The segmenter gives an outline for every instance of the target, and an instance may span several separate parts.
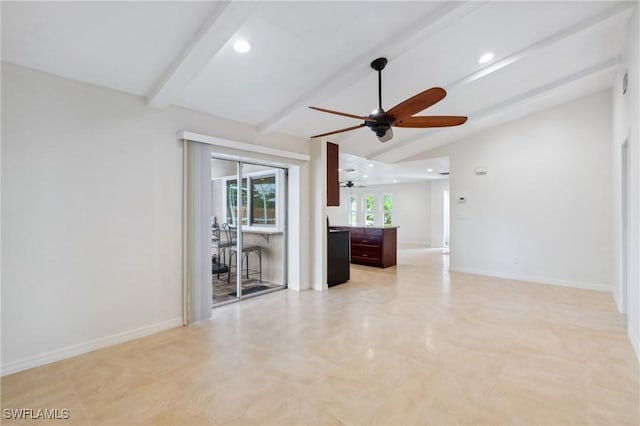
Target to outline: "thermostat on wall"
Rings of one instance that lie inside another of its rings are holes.
[[[475,174],[478,175],[486,175],[487,173],[487,167],[476,167],[475,170]]]

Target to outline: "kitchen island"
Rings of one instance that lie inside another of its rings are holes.
[[[330,230],[342,230],[350,232],[351,252],[351,263],[360,264],[385,268],[396,265],[397,253],[397,226],[389,227],[360,227],[338,226],[331,226]]]

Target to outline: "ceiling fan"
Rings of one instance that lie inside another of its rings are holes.
[[[358,185],[354,184],[354,182],[350,180],[349,180],[345,182],[340,182],[340,186],[343,187],[352,188],[356,187],[359,188],[363,188],[367,187],[363,185]]]
[[[461,125],[467,121],[467,116],[413,116],[418,113],[442,100],[446,96],[446,92],[443,88],[435,87],[426,90],[402,102],[385,112],[382,106],[382,92],[381,73],[387,63],[387,59],[383,57],[374,60],[370,65],[378,74],[378,85],[379,107],[367,116],[363,116],[310,106],[309,108],[323,112],[364,120],[364,123],[354,126],[316,135],[310,137],[315,138],[349,131],[368,126],[376,135],[381,142],[386,142],[392,139],[393,135],[392,127],[420,128],[445,127]]]

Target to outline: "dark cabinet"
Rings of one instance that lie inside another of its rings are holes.
[[[334,227],[331,229],[341,229],[350,231],[351,255],[351,262],[354,263],[385,268],[396,265],[397,259],[397,227],[383,228],[343,227]]]
[[[350,278],[350,239],[348,231],[328,231],[327,254],[327,283],[329,287],[348,281]]]
[[[326,175],[327,183],[326,181],[327,189],[327,206],[340,206],[339,166],[339,146],[330,142],[327,142],[327,164]]]

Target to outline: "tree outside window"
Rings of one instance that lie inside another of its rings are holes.
[[[367,195],[365,198],[365,226],[373,226],[375,219],[375,196],[371,195]]]
[[[392,224],[392,210],[393,212],[392,203],[392,196],[389,194],[387,194],[383,196],[383,226],[391,226]]]
[[[278,192],[276,174],[269,174],[271,175],[251,176],[243,178],[242,191],[242,224],[250,226],[278,226],[277,214]],[[237,200],[238,193],[237,184],[237,179],[228,179],[226,182],[226,202],[227,222],[234,227],[238,223]]]
[[[276,176],[271,176],[256,178],[251,178],[251,193],[252,197],[251,214],[251,224],[260,225],[276,225]]]

